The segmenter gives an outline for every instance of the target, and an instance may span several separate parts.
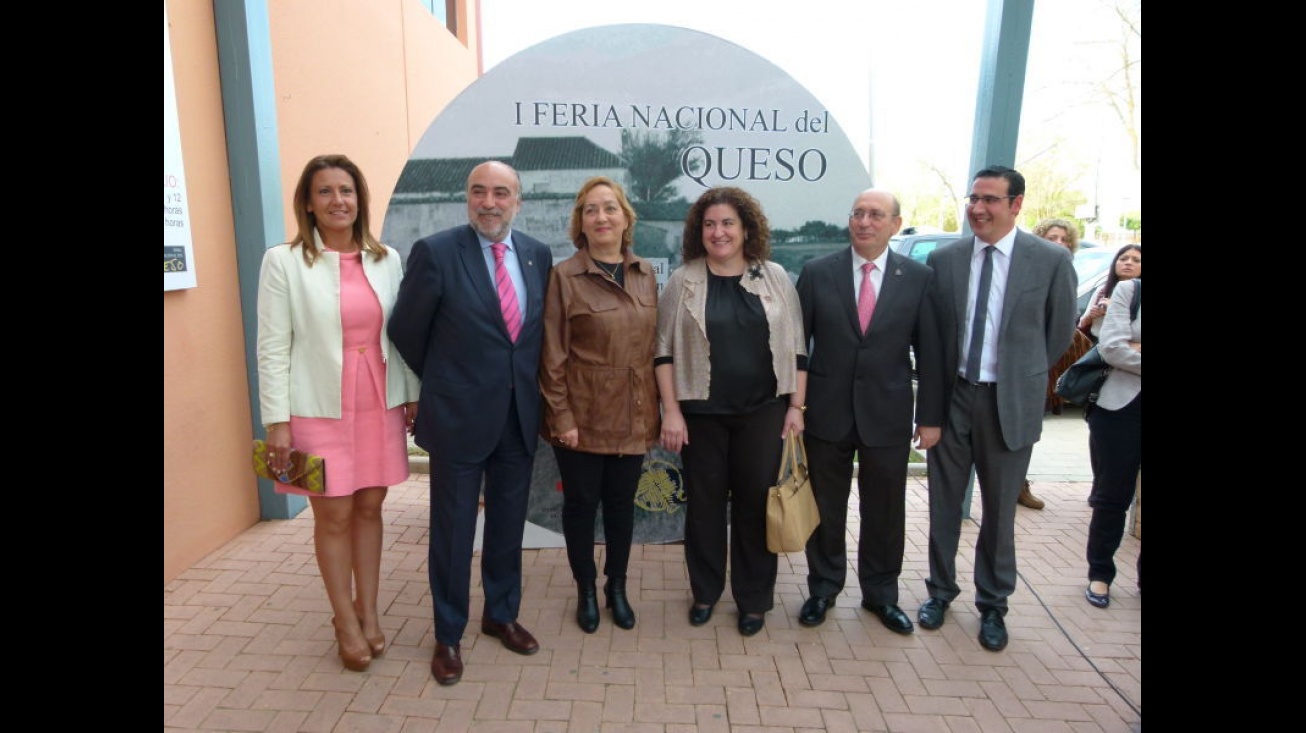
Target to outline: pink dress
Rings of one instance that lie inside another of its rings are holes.
[[[290,426],[294,447],[325,458],[328,497],[347,496],[362,488],[396,485],[408,478],[407,441],[403,406],[386,409],[386,364],[380,351],[383,317],[381,306],[365,275],[360,253],[340,254],[341,319],[343,334],[342,413],[339,419],[290,416]],[[280,493],[318,496],[301,489],[277,482],[274,489]]]

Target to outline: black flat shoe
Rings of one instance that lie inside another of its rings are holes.
[[[822,624],[829,608],[834,606],[834,597],[811,597],[803,605],[798,618],[799,623],[806,627],[814,627]]]
[[[714,604],[704,604],[694,603],[689,610],[689,621],[692,626],[702,626],[708,623],[711,619],[714,608]]]
[[[752,636],[758,633],[764,627],[765,619],[762,614],[742,614],[738,621],[738,629],[740,634],[744,636]]]
[[[1088,602],[1095,607],[1104,609],[1108,607],[1110,603],[1109,591],[1103,594],[1099,594],[1092,592],[1091,585],[1085,589],[1085,596]],[[1141,597],[1141,589],[1140,594]]]

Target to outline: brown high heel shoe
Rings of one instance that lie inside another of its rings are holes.
[[[373,656],[378,657],[384,654],[386,647],[386,639],[383,633],[376,636],[365,636]],[[362,614],[361,608],[355,600],[355,607],[361,622]]]
[[[342,663],[345,668],[354,671],[361,672],[367,670],[373,658],[370,646],[354,650],[346,649],[345,643],[339,628],[336,624],[336,620],[333,616],[332,622]]]
[[[386,649],[386,640],[384,634],[374,637],[365,637],[371,649],[373,656],[378,657],[383,656]]]

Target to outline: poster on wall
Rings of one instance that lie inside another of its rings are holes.
[[[472,167],[492,158],[514,166],[522,180],[522,205],[512,227],[550,245],[556,263],[576,252],[567,233],[574,197],[585,180],[601,174],[622,182],[637,214],[633,251],[655,263],[660,286],[679,264],[684,219],[694,201],[709,187],[738,185],[760,200],[772,230],[772,257],[796,279],[805,261],[847,246],[848,203],[872,182],[857,152],[826,108],[782,69],[748,49],[704,32],[664,25],[626,24],[583,29],[546,40],[497,65],[453,100],[431,124],[417,144],[396,185],[384,221],[382,239],[406,257],[414,242],[437,231],[468,223],[465,181]],[[666,543],[683,539],[685,492],[679,456],[655,446],[647,453],[636,496],[635,543]],[[561,537],[561,484],[551,448],[542,441],[536,456],[527,522]]]
[[[195,265],[188,210],[176,98],[166,8],[165,4],[164,13],[164,251],[164,291],[197,287]]]

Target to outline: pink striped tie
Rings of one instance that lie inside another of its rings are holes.
[[[866,263],[862,265],[863,276],[858,299],[858,314],[862,333],[865,334],[869,326],[876,303],[876,297],[870,273],[875,269],[875,263]]]
[[[504,264],[504,258],[507,247],[505,243],[495,243],[491,246],[495,259],[495,278],[497,290],[505,323],[511,340],[515,343],[518,337],[521,326],[521,314],[514,286]]]

